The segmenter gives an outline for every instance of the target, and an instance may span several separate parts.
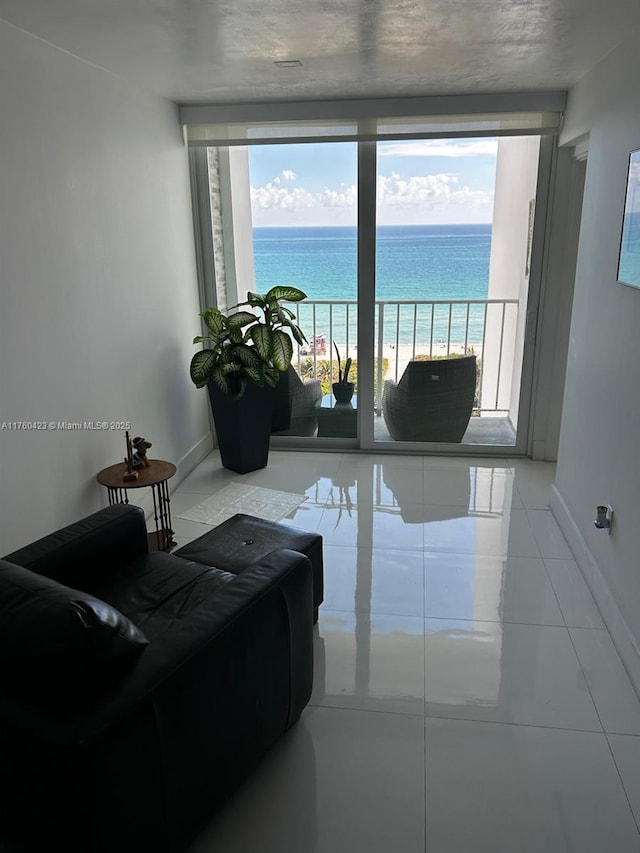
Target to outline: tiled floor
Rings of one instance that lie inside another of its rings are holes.
[[[587,588],[547,504],[555,467],[530,461],[280,452],[272,452],[268,468],[242,477],[221,469],[216,455],[209,457],[171,497],[174,525],[180,545],[208,528],[179,519],[178,514],[233,480],[308,495],[286,523],[323,533],[325,551],[325,598],[316,632],[315,683],[312,698],[299,723],[279,743],[193,847],[191,853],[537,853],[624,853],[640,849],[640,705]]]

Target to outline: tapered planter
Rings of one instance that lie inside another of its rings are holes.
[[[212,409],[223,467],[238,473],[243,474],[265,467],[268,462],[269,446],[273,411],[274,389],[267,387],[261,388],[250,382],[241,398],[237,399],[221,391],[213,383],[207,386]]]
[[[355,384],[350,382],[347,383],[337,382],[332,384],[333,394],[337,404],[345,404],[350,402],[353,396]]]

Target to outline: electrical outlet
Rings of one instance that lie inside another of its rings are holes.
[[[611,534],[613,518],[613,513],[614,513],[613,509],[611,505],[607,505],[607,513],[606,517],[608,521],[608,531],[609,535]]]
[[[613,513],[613,508],[609,505],[603,505],[601,504],[596,507],[596,517],[594,524],[597,529],[606,529],[610,535],[611,532]]]

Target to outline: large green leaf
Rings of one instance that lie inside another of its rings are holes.
[[[230,327],[238,327],[238,328],[246,326],[258,320],[257,316],[251,312],[245,311],[240,311],[228,316],[227,320]]]
[[[295,313],[286,307],[282,305],[278,307],[278,317],[283,323],[289,320],[295,320],[296,316]]]
[[[216,364],[217,358],[215,353],[210,350],[202,350],[194,354],[190,366],[190,376],[196,387],[201,388],[207,385],[211,381]]]
[[[267,326],[260,324],[249,328],[250,336],[255,346],[256,350],[262,361],[267,362],[272,359],[272,332]]]
[[[272,335],[272,354],[271,358],[274,365],[279,371],[285,371],[291,362],[293,351],[293,346],[290,337],[284,332],[280,330],[275,330]]]
[[[222,391],[225,393],[230,394],[232,393],[232,389],[231,384],[228,378],[217,370],[211,376],[211,382],[215,385]]]
[[[267,303],[267,299],[265,295],[253,292],[248,292],[247,297],[247,303],[241,303],[244,304],[248,304],[253,307],[257,307],[264,308]]]
[[[227,318],[216,308],[209,308],[200,314],[213,336],[218,337],[225,331],[227,324]]]
[[[307,342],[307,338],[298,326],[292,324],[291,329],[294,337],[298,344],[302,346]]]
[[[234,359],[233,354],[233,346],[228,342],[220,348],[220,353],[219,357],[221,368],[228,364],[233,363]]]
[[[286,321],[283,325],[291,330],[291,332],[298,344],[302,345],[307,342],[307,339],[298,326],[290,321]]]
[[[263,362],[257,354],[254,348],[242,345],[234,346],[234,359],[246,367],[260,370],[262,366]]]
[[[298,302],[303,300],[306,298],[306,294],[297,288],[289,286],[275,286],[269,290],[265,296],[266,300],[271,304],[277,300],[281,300],[293,302]]]
[[[264,373],[262,368],[258,369],[251,367],[246,367],[244,371],[246,376],[254,382],[254,383],[260,387],[264,387],[265,382],[265,378]]]

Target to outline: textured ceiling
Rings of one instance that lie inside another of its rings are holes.
[[[0,0],[0,18],[147,89],[182,103],[228,103],[291,100],[412,96],[472,92],[505,92],[568,88],[624,39],[640,32],[640,0]],[[302,67],[279,69],[274,61],[300,59]]]

